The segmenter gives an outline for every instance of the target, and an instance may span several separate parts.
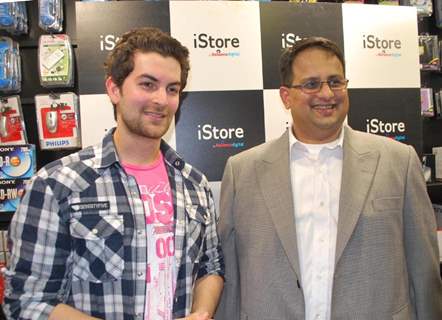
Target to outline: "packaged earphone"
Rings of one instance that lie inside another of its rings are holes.
[[[46,95],[39,95],[35,96],[35,102],[38,132],[41,150],[69,149],[81,147],[81,140],[80,119],[78,102],[78,98],[75,93],[70,92]]]
[[[74,68],[73,66],[74,62],[72,46],[68,35],[64,34],[58,34],[54,35],[44,35],[40,36],[38,53],[39,61],[39,68],[40,82],[43,87],[72,87],[74,84]]]
[[[48,32],[61,32],[63,29],[63,0],[38,0],[39,12],[39,26],[44,30]]]
[[[21,61],[18,43],[14,41],[8,37],[0,37],[0,91],[4,93],[15,93],[21,91]]]
[[[12,145],[27,144],[27,139],[25,125],[20,99],[21,98],[18,95],[0,98],[0,145]]]
[[[433,92],[432,88],[422,88],[420,89],[421,95],[421,113],[422,117],[432,117],[435,115],[434,111],[434,107]]]
[[[433,9],[432,0],[400,0],[400,5],[407,6],[412,6],[416,7],[417,11],[418,17],[427,17],[432,15],[433,11]]]
[[[28,33],[28,20],[26,8],[26,2],[21,1],[21,2],[4,1],[0,1],[0,29],[6,30],[8,32],[15,35],[26,34]]]
[[[440,61],[439,54],[440,56],[438,37],[435,35],[427,35],[419,35],[419,57],[421,68],[421,70],[431,70],[438,71],[440,68]]]

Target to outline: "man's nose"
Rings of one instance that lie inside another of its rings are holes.
[[[321,81],[321,85],[320,89],[317,94],[322,97],[330,97],[334,96],[334,92],[330,87],[329,83],[327,81],[323,81],[322,83]]]
[[[154,93],[153,98],[153,102],[159,105],[165,105],[167,102],[167,92],[166,88],[158,88]]]

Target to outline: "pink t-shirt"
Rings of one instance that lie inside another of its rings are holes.
[[[176,276],[174,252],[174,216],[172,195],[165,165],[162,154],[161,153],[159,159],[152,164],[147,166],[141,166],[123,163],[124,170],[136,179],[144,205],[146,214],[147,249],[147,263],[145,316],[145,320],[172,320],[173,299],[176,283]]]

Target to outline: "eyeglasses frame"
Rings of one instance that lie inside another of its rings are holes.
[[[335,81],[337,79],[332,79],[334,80],[325,80],[319,81],[320,85],[318,88],[313,91],[304,91],[309,89],[304,88],[305,84],[293,85],[286,85],[284,86],[290,89],[299,89],[303,92],[307,94],[314,94],[320,92],[324,83],[328,83],[327,84],[330,90],[334,92],[337,91],[345,90],[348,86],[349,79],[344,79],[344,82],[345,84],[343,88],[336,89],[331,87],[330,84],[331,81]]]

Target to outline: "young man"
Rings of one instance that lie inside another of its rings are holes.
[[[11,264],[6,274],[7,286],[4,310],[8,317],[20,319],[150,319],[173,319],[180,318],[202,320],[209,319],[214,313],[223,285],[223,261],[216,229],[217,218],[211,193],[205,176],[187,163],[162,140],[178,108],[180,95],[185,86],[189,69],[188,50],[168,35],[155,28],[142,28],[125,33],[106,61],[106,89],[115,109],[117,126],[98,144],[50,164],[41,170],[34,178],[10,226],[11,252]]]
[[[349,108],[349,101],[343,56],[336,44],[324,38],[309,38],[298,42],[282,54],[280,62],[282,84],[280,94],[283,103],[292,113],[293,127],[276,140],[271,141],[230,158],[226,166],[221,188],[220,219],[219,229],[226,266],[226,281],[217,319],[229,320],[250,319],[257,320],[272,319],[323,320],[347,319],[370,320],[374,319],[429,320],[442,319],[442,287],[439,271],[435,216],[427,194],[419,160],[413,148],[387,138],[355,131],[343,124]]]

